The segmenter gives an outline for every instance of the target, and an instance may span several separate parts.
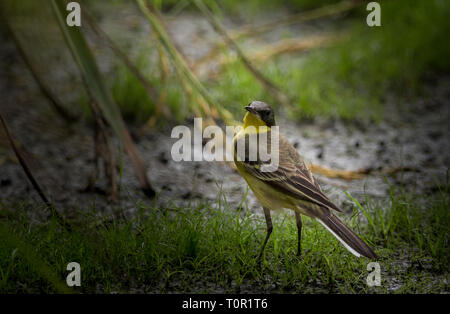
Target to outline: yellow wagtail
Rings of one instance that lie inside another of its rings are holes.
[[[262,171],[262,167],[269,162],[264,162],[258,157],[256,161],[249,160],[248,141],[251,133],[270,132],[275,123],[274,113],[271,107],[264,102],[254,101],[244,108],[248,111],[243,119],[244,124],[243,129],[235,135],[233,140],[234,154],[234,161],[239,171],[246,181],[263,207],[267,225],[267,233],[258,258],[259,261],[272,231],[271,210],[285,209],[292,209],[295,213],[298,232],[298,249],[297,254],[301,256],[301,230],[302,226],[301,213],[317,220],[323,225],[352,253],[357,256],[364,256],[370,258],[378,258],[373,250],[333,214],[333,210],[342,211],[325,196],[318,183],[305,163],[294,147],[290,144],[286,138],[280,134],[278,145],[278,167],[272,172]],[[237,158],[237,149],[240,141],[245,141],[245,153],[244,158]],[[271,151],[270,141],[267,140],[267,151]],[[271,138],[268,133],[266,138]]]

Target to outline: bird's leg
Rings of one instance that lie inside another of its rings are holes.
[[[270,210],[264,207],[263,208],[264,212],[266,221],[267,229],[267,233],[262,247],[259,255],[258,260],[260,262],[266,245],[271,234],[273,229],[271,217]]]
[[[298,247],[297,256],[301,256],[301,235],[302,225],[301,214],[297,212],[295,212],[297,228],[298,228]]]

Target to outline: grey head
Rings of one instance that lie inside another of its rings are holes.
[[[245,109],[249,112],[260,118],[261,120],[265,122],[267,126],[271,127],[275,125],[275,119],[273,109],[267,104],[263,102],[259,101],[253,101],[247,106],[245,106]]]

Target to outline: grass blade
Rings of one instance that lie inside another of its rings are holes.
[[[253,25],[245,26],[230,35],[235,40],[236,40],[242,37],[261,34],[262,33],[270,31],[282,26],[287,26],[297,24],[314,20],[347,12],[361,5],[361,2],[344,0],[344,1],[334,4],[332,4],[301,12],[297,14],[274,21],[257,25]]]
[[[53,205],[49,200],[41,188],[39,184],[32,174],[32,173],[19,148],[15,143],[13,138],[10,132],[2,115],[0,113],[0,121],[4,129],[7,138],[15,154],[27,177],[42,200],[46,205],[48,207],[51,209],[52,213],[59,223],[69,231],[71,231],[70,225],[65,220],[55,209]]]
[[[95,21],[86,7],[83,4],[82,9],[84,18],[88,23],[93,31],[101,38],[105,40],[105,41],[111,49],[122,61],[135,76],[146,90],[148,95],[152,99],[156,102],[156,108],[157,112],[156,115],[162,113],[165,118],[171,118],[170,114],[167,108],[161,102],[157,90],[155,90],[150,82],[133,63],[128,57],[117,45],[100,27]]]
[[[37,181],[36,181],[23,157],[15,143],[10,132],[2,115],[0,113],[0,121],[4,129],[7,138],[19,162],[31,183],[40,197],[47,206],[51,207],[52,205],[44,193]]]
[[[306,11],[303,11],[297,14],[274,21],[257,25],[250,25],[244,26],[237,30],[229,32],[229,35],[232,40],[236,41],[242,38],[250,36],[256,36],[262,33],[271,31],[279,27],[291,25],[314,20],[347,12],[359,5],[358,1],[347,1],[345,0],[337,4],[333,4]],[[218,44],[204,57],[197,61],[195,67],[198,67],[215,58],[225,46],[223,42]]]
[[[217,18],[211,12],[207,6],[200,0],[192,0],[197,7],[205,16],[214,29],[221,35],[228,44],[237,54],[243,63],[247,68],[252,75],[269,91],[275,96],[278,101],[284,105],[289,106],[289,101],[287,97],[281,92],[279,88],[261,73],[252,63],[245,55],[239,46],[228,34],[226,30]]]
[[[236,124],[230,112],[214,100],[206,89],[192,72],[187,65],[186,62],[170,38],[162,23],[160,21],[156,13],[156,9],[151,2],[143,0],[136,0],[141,10],[148,19],[157,35],[158,39],[166,50],[176,68],[185,78],[193,89],[200,94],[207,104],[217,110],[224,122],[231,125]]]
[[[129,155],[136,174],[139,180],[142,189],[145,194],[150,197],[154,197],[155,192],[150,183],[147,176],[145,163],[138,152],[134,143],[122,118],[119,108],[114,102],[110,93],[107,89],[104,84],[93,55],[83,35],[78,27],[68,27],[65,18],[67,12],[65,6],[66,1],[62,0],[52,0],[51,4],[61,30],[74,59],[82,75],[88,94],[100,109],[103,116],[121,140],[125,149]]]
[[[47,262],[35,252],[34,248],[19,237],[15,235],[9,227],[2,223],[0,223],[0,238],[10,244],[12,247],[17,248],[24,258],[33,269],[43,278],[52,284],[57,292],[58,293],[69,294],[75,292],[70,288],[55,274],[59,273],[53,269],[49,266]]]
[[[62,102],[56,95],[52,93],[51,89],[47,86],[39,75],[37,70],[35,66],[25,51],[16,33],[13,28],[10,24],[1,7],[0,8],[0,15],[15,45],[25,64],[29,70],[43,95],[49,100],[55,111],[69,123],[79,119],[66,110]]]
[[[364,209],[364,207],[354,198],[347,192],[345,192],[348,197],[354,202],[361,211],[368,221],[369,225],[371,226],[373,231],[376,232],[377,230],[375,223],[372,217],[368,211]]]

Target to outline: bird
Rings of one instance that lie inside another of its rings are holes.
[[[270,211],[286,209],[294,210],[295,214],[298,236],[297,256],[301,256],[301,246],[302,214],[317,220],[330,232],[354,255],[358,257],[364,256],[370,259],[378,258],[374,251],[335,215],[334,211],[341,212],[340,208],[333,203],[323,192],[318,182],[313,176],[309,168],[297,151],[283,135],[278,132],[278,153],[275,146],[271,147],[271,141],[267,140],[267,152],[273,149],[278,155],[278,167],[269,171],[263,171],[263,167],[271,161],[263,161],[259,154],[255,160],[249,156],[249,138],[255,133],[268,132],[266,136],[270,139],[271,128],[276,127],[274,111],[269,105],[261,101],[253,101],[245,107],[246,113],[243,120],[243,128],[233,137],[233,157],[236,167],[262,206],[267,226],[267,233],[257,259],[260,261],[273,229]],[[238,159],[238,148],[242,141],[244,141],[245,152]]]

